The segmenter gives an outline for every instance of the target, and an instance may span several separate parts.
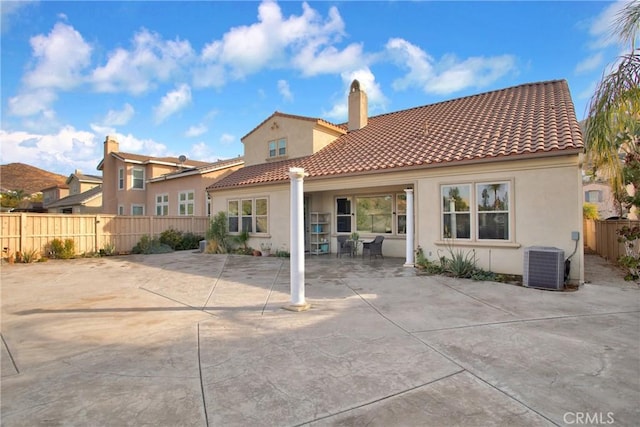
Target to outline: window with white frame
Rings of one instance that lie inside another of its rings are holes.
[[[510,203],[510,193],[511,183],[507,181],[471,183],[449,185],[441,185],[442,228],[441,235],[443,239],[488,240],[500,240],[507,241],[511,239],[510,228],[512,211]]]
[[[211,202],[212,202],[210,193],[206,192],[207,213],[207,216],[211,217]]]
[[[356,195],[348,197],[337,197],[335,206],[336,218],[336,233],[349,233],[353,231],[366,234],[406,234],[406,195],[402,193],[390,193],[375,195]]]
[[[590,190],[585,192],[585,202],[592,203],[598,203],[603,201],[603,192],[600,190]]]
[[[124,205],[118,205],[118,215],[124,215],[125,213],[125,209]]]
[[[227,209],[228,225],[228,232],[235,233],[242,231],[246,231],[250,233],[268,233],[268,198],[250,198],[252,199],[229,200]]]
[[[352,219],[351,198],[347,197],[340,197],[336,199],[336,231],[339,233],[351,233],[352,227]]]
[[[131,209],[131,215],[136,216],[143,216],[144,214],[144,205],[138,204],[132,204]]]
[[[392,233],[393,213],[393,199],[392,195],[380,195],[376,196],[355,196],[356,206],[356,231],[359,233],[370,233],[374,234],[387,233]]]
[[[125,188],[125,171],[122,167],[118,169],[118,189],[121,190]]]
[[[478,207],[477,218],[477,238],[480,240],[510,240],[509,225],[510,209],[509,182],[496,182],[494,183],[480,183],[476,184],[476,203]]]
[[[143,168],[133,168],[132,171],[132,188],[135,189],[144,189],[144,178],[145,172]]]
[[[169,213],[169,196],[166,192],[165,194],[157,194],[156,197],[156,216],[167,216]]]
[[[189,191],[181,192],[179,193],[178,208],[178,215],[183,216],[193,216],[195,211],[195,194],[193,190]]]
[[[443,225],[442,234],[443,238],[464,239],[470,239],[471,235],[471,215],[470,211],[471,205],[470,197],[471,187],[468,183],[461,185],[447,185],[443,186],[441,191],[442,199]]]
[[[286,139],[282,138],[277,140],[270,141],[268,145],[269,147],[269,158],[277,157],[286,156]]]

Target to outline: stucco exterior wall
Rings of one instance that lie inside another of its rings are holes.
[[[147,215],[156,215],[156,196],[162,194],[168,194],[169,198],[169,215],[179,215],[179,192],[193,191],[195,200],[194,207],[194,216],[208,216],[207,195],[206,188],[217,180],[216,179],[225,171],[217,171],[203,175],[198,174],[171,179],[147,183],[147,196],[146,200],[147,210]]]
[[[304,191],[309,200],[309,211],[331,212],[332,253],[336,247],[336,215],[335,200],[337,196],[401,193],[408,187],[414,187],[415,231],[415,245],[422,248],[427,258],[435,260],[442,255],[446,255],[451,242],[442,239],[441,185],[501,181],[509,181],[511,188],[511,233],[509,241],[467,241],[455,239],[454,250],[474,251],[479,267],[499,273],[521,275],[523,271],[524,248],[531,246],[549,246],[563,249],[566,259],[576,250],[571,260],[570,281],[581,283],[584,279],[582,232],[582,185],[578,154],[567,156],[514,161],[490,162],[475,165],[421,169],[390,173],[316,180],[308,179],[304,181]],[[289,181],[285,184],[267,185],[213,192],[212,215],[221,210],[226,211],[227,199],[269,196],[269,236],[252,237],[250,245],[257,248],[263,240],[271,240],[274,248],[289,242]],[[386,234],[383,249],[386,256],[405,257],[405,241],[404,235]],[[571,231],[580,232],[578,243],[572,240]],[[367,239],[372,236],[361,233],[361,238]]]
[[[249,135],[243,139],[245,166],[260,164],[270,161],[276,161],[291,158],[305,157],[312,154],[336,139],[340,132],[320,125],[314,120],[291,118],[293,117],[273,116],[261,126],[256,129]],[[286,156],[269,158],[269,142],[283,138],[287,140]]]

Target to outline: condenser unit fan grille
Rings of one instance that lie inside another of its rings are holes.
[[[523,282],[524,286],[535,288],[558,290],[563,289],[564,285],[564,252],[562,249],[550,247],[531,247],[525,248],[524,255],[524,267]]]

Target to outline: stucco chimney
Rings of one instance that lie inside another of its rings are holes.
[[[107,155],[113,152],[118,152],[119,150],[119,144],[115,138],[109,135],[107,135],[104,144],[104,158],[106,159]]]
[[[360,129],[366,126],[368,121],[368,102],[366,93],[360,88],[360,84],[358,80],[354,80],[351,85],[348,101],[348,130],[351,131]]]

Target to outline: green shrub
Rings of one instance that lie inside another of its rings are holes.
[[[161,233],[159,239],[160,243],[164,244],[170,247],[174,250],[178,250],[181,249],[182,239],[182,232],[171,228],[166,230]]]
[[[583,218],[586,219],[591,219],[596,220],[600,219],[597,205],[596,205],[592,203],[584,203],[583,206]]]
[[[132,249],[132,254],[156,254],[173,252],[173,249],[168,245],[160,242],[159,238],[152,238],[147,235],[143,235],[140,240]]]
[[[231,250],[230,239],[228,232],[227,216],[224,211],[219,211],[213,218],[210,223],[210,226],[206,236],[208,240],[215,242],[210,246],[215,252],[213,253],[227,253]]]
[[[57,238],[48,243],[46,249],[46,253],[48,253],[51,258],[58,259],[72,259],[75,255],[75,243],[73,239],[65,239],[64,242],[60,239]]]
[[[199,249],[199,242],[204,239],[204,237],[190,232],[187,232],[182,235],[181,249],[185,250],[192,249]]]
[[[449,258],[444,257],[443,270],[454,277],[463,278],[471,278],[476,269],[475,251],[465,253],[464,251],[460,250],[454,251],[451,247],[449,250]]]

